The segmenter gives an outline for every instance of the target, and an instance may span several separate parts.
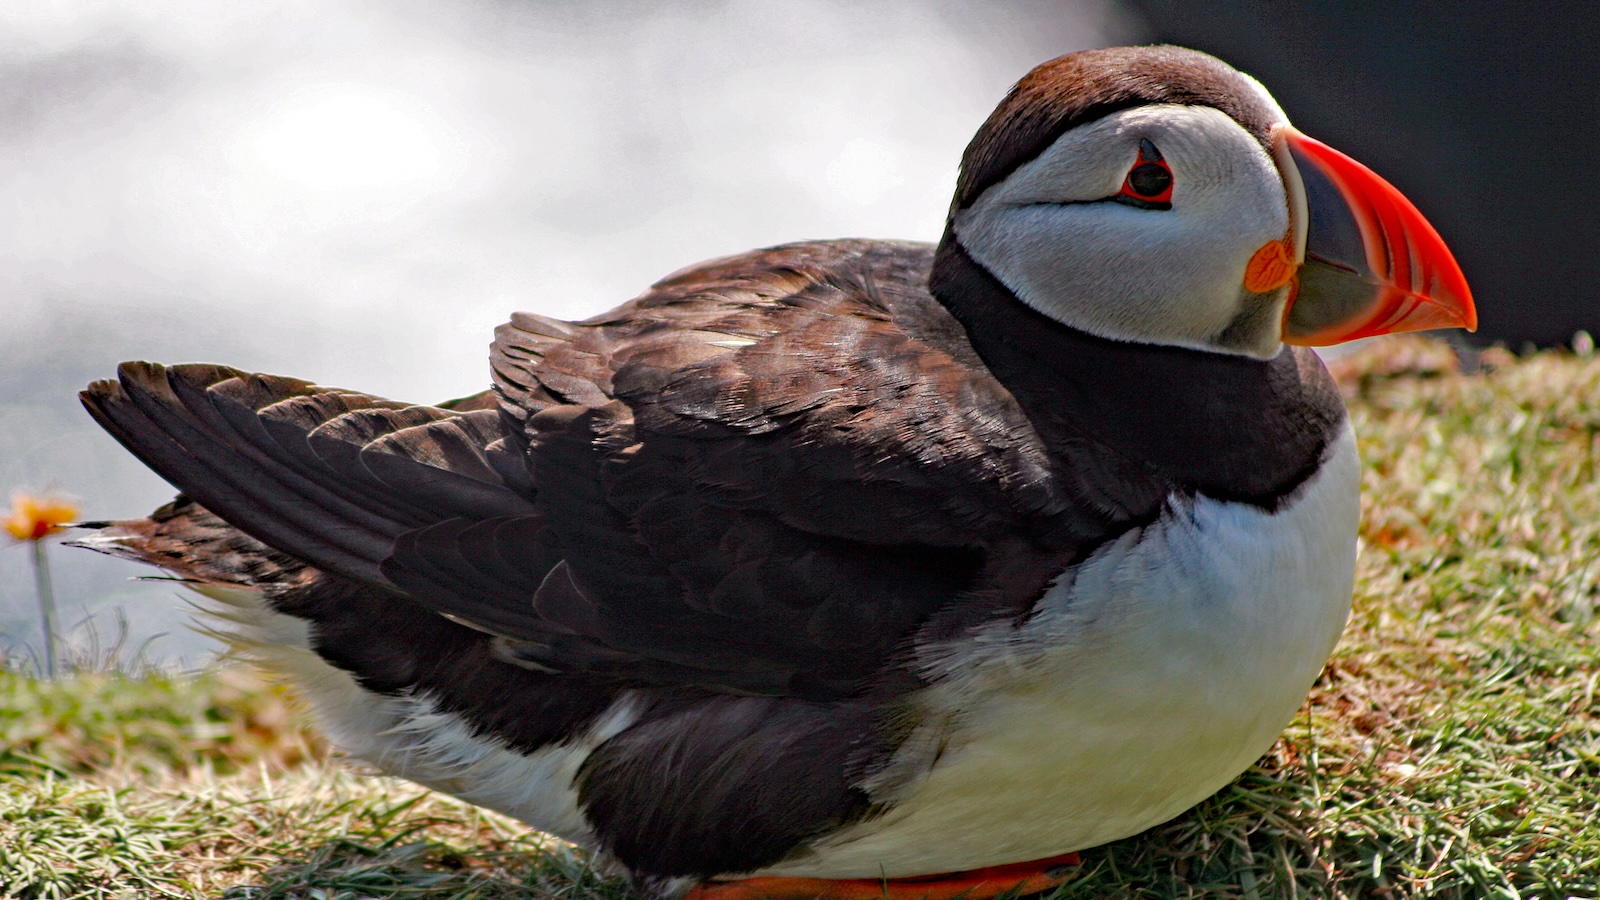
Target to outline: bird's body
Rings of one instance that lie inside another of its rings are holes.
[[[1347,435],[1330,447],[1329,464],[1281,513],[1201,497],[1175,501],[1156,522],[1109,543],[1044,594],[1026,623],[996,623],[930,655],[934,686],[914,698],[925,720],[942,723],[914,736],[882,777],[894,805],[884,816],[821,840],[805,859],[769,868],[769,874],[854,878],[898,877],[1051,857],[1133,834],[1171,818],[1227,784],[1269,747],[1303,698],[1342,629],[1349,607],[1357,472],[1353,441]],[[958,848],[947,841],[954,833],[966,838]],[[1321,646],[1320,656],[1300,649]]]
[[[904,879],[1042,860],[1134,833],[1173,816],[1223,785],[1267,749],[1317,675],[1349,612],[1358,505],[1356,452],[1341,402],[1314,353],[1279,342],[1299,327],[1322,334],[1374,316],[1347,292],[1337,313],[1309,313],[1261,259],[1305,257],[1304,192],[1321,203],[1323,182],[1299,189],[1276,105],[1253,83],[1200,53],[1157,48],[1063,57],[1025,80],[973,141],[945,239],[938,247],[878,241],[793,243],[676,272],[620,309],[576,324],[521,313],[496,333],[493,394],[428,408],[218,367],[131,364],[84,396],[99,421],[188,495],[148,519],[109,525],[85,544],[169,568],[215,599],[238,645],[298,683],[334,742],[386,769],[611,855],[652,893],[672,897],[707,879]],[[1379,291],[1385,330],[1422,318]],[[1417,263],[1410,297],[1450,280]],[[1131,248],[1120,233],[1154,226],[1171,234]]]

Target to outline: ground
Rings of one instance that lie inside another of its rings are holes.
[[[1463,374],[1443,346],[1417,339],[1385,342],[1337,363],[1365,460],[1361,557],[1351,626],[1306,704],[1272,751],[1230,787],[1176,820],[1133,838],[1085,853],[1081,874],[1057,892],[1057,898],[1590,897],[1600,895],[1600,628],[1595,612],[1600,600],[1600,359],[1551,352],[1520,360],[1491,350],[1477,373]],[[222,666],[192,677],[84,671],[50,684],[16,671],[0,671],[0,897],[51,898],[624,898],[626,885],[592,871],[581,854],[490,813],[391,779],[356,773],[300,728],[289,697],[238,667]]]

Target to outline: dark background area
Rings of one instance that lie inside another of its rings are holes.
[[[1266,83],[1301,131],[1334,145],[1384,175],[1425,212],[1457,255],[1478,302],[1481,324],[1474,343],[1502,341],[1515,350],[1528,341],[1543,346],[1568,343],[1579,328],[1600,335],[1600,297],[1594,274],[1600,247],[1593,155],[1600,135],[1600,2],[1340,2],[1336,0],[1129,0],[1154,39],[1211,52]]]

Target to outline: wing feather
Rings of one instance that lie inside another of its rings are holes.
[[[888,680],[917,637],[1023,611],[1075,554],[1138,514],[1122,496],[1072,488],[1015,400],[981,365],[956,322],[926,291],[931,247],[845,241],[782,247],[685,269],[613,312],[576,324],[520,312],[498,330],[490,358],[498,409],[480,395],[443,408],[403,404],[299,381],[215,367],[126,364],[118,381],[91,385],[84,403],[130,449],[204,505],[262,542],[331,572],[366,582],[493,635],[498,656],[534,670],[624,682],[818,699],[863,693]]]

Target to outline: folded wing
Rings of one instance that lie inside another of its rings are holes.
[[[973,356],[957,325],[926,292],[928,247],[833,241],[780,248],[686,270],[612,313],[576,324],[521,313],[498,331],[492,357],[498,410],[475,398],[448,408],[400,404],[367,395],[214,366],[124,365],[117,381],[91,385],[83,402],[112,435],[196,501],[263,543],[324,569],[496,635],[501,657],[535,670],[628,682],[819,699],[859,694],[883,685],[917,634],[1024,611],[1049,580],[1098,536],[1150,513],[1162,494],[1155,483],[1112,505],[1064,495],[1052,461],[1014,401]]]

